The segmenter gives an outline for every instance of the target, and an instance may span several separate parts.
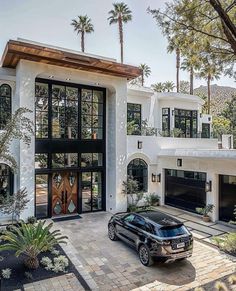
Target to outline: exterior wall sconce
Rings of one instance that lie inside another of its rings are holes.
[[[142,144],[143,142],[142,141],[138,141],[137,145],[138,149],[142,149]]]
[[[156,180],[156,182],[160,183],[161,181],[161,173],[160,173],[155,177],[157,177]]]
[[[182,167],[182,159],[177,159],[177,165],[178,167]]]
[[[174,114],[175,110],[172,110],[172,116],[174,116]]]
[[[157,175],[152,173],[152,177],[151,178],[152,182],[157,182]]]
[[[208,183],[206,180],[205,187],[205,192],[211,192],[212,190],[212,181],[208,181]]]

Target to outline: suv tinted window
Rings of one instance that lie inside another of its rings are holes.
[[[156,229],[157,236],[158,235],[162,237],[171,237],[183,235],[188,233],[186,227],[183,225],[179,225],[177,226],[173,226],[161,227],[160,229]]]
[[[135,216],[134,220],[132,224],[137,227],[141,229],[146,230],[146,223],[144,219],[142,217],[135,215]]]
[[[129,223],[133,222],[135,215],[133,214],[128,214],[128,215],[124,217],[124,221]]]

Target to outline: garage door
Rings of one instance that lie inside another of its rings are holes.
[[[165,169],[165,204],[193,212],[196,212],[195,207],[204,207],[206,203],[206,196],[205,187],[206,177],[206,173],[179,170]]]
[[[219,175],[219,180],[219,219],[223,221],[227,221],[233,220],[235,219],[233,214],[234,208],[236,204],[236,176]]]

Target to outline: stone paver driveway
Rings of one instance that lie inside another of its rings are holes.
[[[111,215],[107,213],[100,213],[83,214],[81,219],[55,223],[55,227],[61,229],[65,235],[69,236],[69,244],[64,249],[76,265],[81,274],[93,290],[131,290],[137,288],[141,290],[188,290],[221,278],[235,272],[235,263],[214,249],[195,240],[193,257],[185,261],[166,264],[157,263],[153,266],[148,268],[141,264],[135,251],[130,248],[120,241],[112,242],[107,236],[107,223]],[[145,285],[147,287],[140,287]]]

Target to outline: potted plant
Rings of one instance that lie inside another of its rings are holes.
[[[134,212],[137,211],[138,207],[138,203],[142,200],[144,193],[140,192],[139,190],[139,186],[138,181],[133,178],[132,176],[128,176],[126,181],[123,182],[123,188],[122,193],[126,194],[127,196],[127,205],[128,205],[127,209],[130,213],[130,211]]]
[[[204,222],[209,222],[210,220],[209,213],[212,213],[214,206],[215,205],[209,204],[204,207],[202,208],[196,208],[196,212],[202,215],[202,216]]]
[[[146,205],[149,206],[159,206],[160,197],[156,194],[155,193],[151,193],[145,196]]]

